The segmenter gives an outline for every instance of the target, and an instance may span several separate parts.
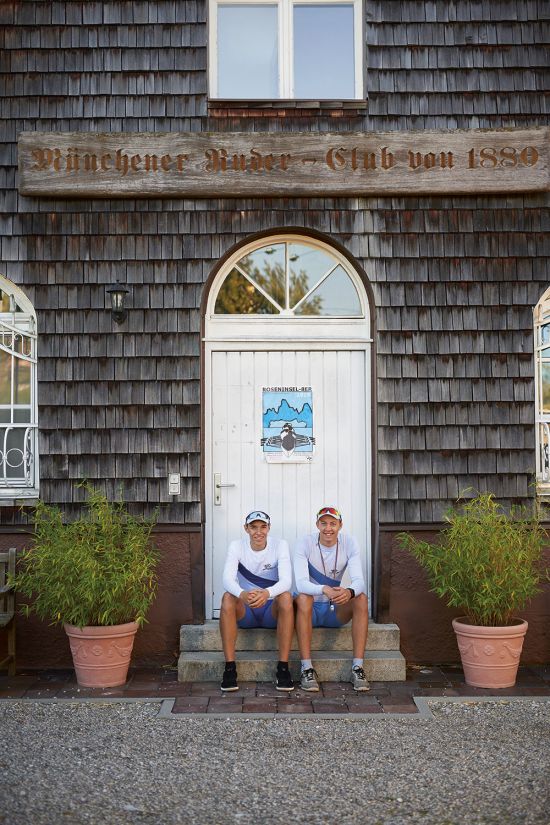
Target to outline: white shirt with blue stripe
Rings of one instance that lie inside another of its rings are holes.
[[[338,543],[331,547],[325,547],[319,540],[319,532],[302,537],[297,543],[293,556],[294,574],[297,592],[314,596],[315,601],[326,602],[330,600],[323,592],[323,586],[339,587],[346,568],[351,579],[351,585],[356,595],[367,592],[362,569],[358,543],[354,537],[340,532],[338,536]]]
[[[248,537],[230,542],[223,573],[223,589],[239,598],[241,592],[257,589],[266,589],[271,600],[285,591],[290,591],[292,586],[292,571],[288,543],[283,539],[274,539],[268,536],[266,547],[262,550],[252,550]]]

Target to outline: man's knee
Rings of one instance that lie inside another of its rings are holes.
[[[352,601],[354,615],[355,613],[364,614],[368,614],[368,600],[366,594],[362,593],[356,596]]]
[[[295,599],[296,608],[299,613],[306,614],[311,614],[313,607],[313,596],[306,594],[298,594]]]
[[[291,594],[288,592],[284,592],[276,597],[276,601],[278,609],[285,612],[293,610],[293,600]]]
[[[226,591],[223,595],[221,603],[221,611],[225,613],[234,613],[236,609],[239,600],[236,596]]]

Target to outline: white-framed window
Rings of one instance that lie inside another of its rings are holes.
[[[362,0],[239,0],[235,3],[224,0],[209,0],[209,94],[212,99],[245,100],[363,100],[363,76],[364,36]]]
[[[256,242],[243,250],[228,267],[228,271],[217,293],[213,308],[213,315],[220,316],[241,315],[269,316],[282,319],[295,317],[303,320],[319,318],[364,318],[365,312],[354,279],[353,270],[345,258],[324,244],[296,236],[281,236]]]
[[[39,480],[38,469],[37,428],[36,316],[32,304],[20,289],[4,277],[0,275],[0,501],[38,497]]]

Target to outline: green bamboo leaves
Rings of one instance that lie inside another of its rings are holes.
[[[136,518],[128,514],[122,502],[109,502],[105,495],[88,483],[82,483],[88,494],[86,513],[77,520],[64,525],[61,511],[40,501],[35,510],[34,545],[24,553],[15,581],[17,592],[34,599],[21,607],[25,615],[33,612],[43,619],[50,619],[52,624],[65,623],[80,627],[114,625],[134,621],[143,624],[157,590],[156,568],[159,557],[151,536],[155,521]]]
[[[445,518],[447,524],[442,530],[439,544],[433,544],[417,539],[403,532],[397,536],[399,545],[410,552],[426,570],[433,592],[445,600],[448,606],[463,610],[469,623],[488,626],[503,626],[509,624],[517,614],[540,590],[539,584],[547,575],[542,563],[543,548],[549,537],[541,525],[540,509],[536,502],[532,510],[517,508],[507,514],[491,494],[481,494],[456,509],[449,510]]]

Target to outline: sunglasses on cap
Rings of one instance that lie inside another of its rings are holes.
[[[247,525],[256,520],[261,521],[269,525],[270,523],[270,518],[265,512],[261,511],[253,511],[247,515],[245,520],[245,524]]]
[[[316,517],[317,522],[321,517],[326,515],[331,516],[335,518],[340,521],[342,521],[342,517],[340,512],[336,508],[332,507],[324,507],[319,510]]]

